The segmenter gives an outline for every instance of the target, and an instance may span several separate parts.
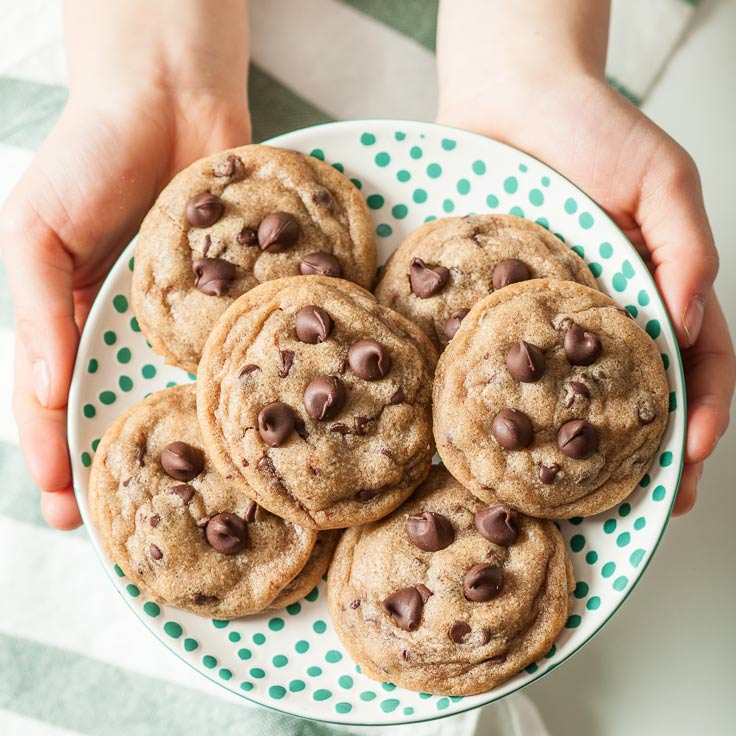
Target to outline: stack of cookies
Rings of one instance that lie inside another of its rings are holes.
[[[328,598],[332,621],[345,647],[368,676],[432,694],[465,695],[488,691],[548,652],[567,617],[574,583],[571,564],[553,519],[596,514],[617,504],[636,487],[656,452],[666,424],[668,391],[660,356],[651,338],[611,299],[599,292],[584,262],[546,229],[513,216],[477,215],[429,222],[409,235],[390,258],[372,295],[376,253],[368,210],[352,183],[327,164],[299,153],[254,144],[193,163],[164,190],[142,226],[135,258],[132,304],[150,345],[170,362],[197,374],[197,383],[156,392],[116,420],[98,447],[90,481],[90,511],[110,556],[156,599],[209,617],[233,618],[289,605],[309,591],[329,567]],[[431,465],[436,448],[445,467]]]

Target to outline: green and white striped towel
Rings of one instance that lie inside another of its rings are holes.
[[[12,362],[14,330],[5,272],[0,273],[0,505],[0,735],[105,734],[157,736],[164,731],[182,736],[201,733],[306,736],[349,732],[251,707],[200,677],[154,642],[119,601],[93,553],[84,530],[65,534],[45,528],[38,509],[38,494],[24,470],[11,411]],[[436,97],[433,54],[437,0],[251,0],[253,64],[250,85],[255,140],[261,140],[285,131],[333,119],[376,117],[432,119]],[[60,0],[0,0],[0,203],[30,162],[34,151],[59,116],[67,97]],[[608,71],[611,82],[637,103],[645,97],[692,17],[696,0],[614,0]],[[421,726],[421,734],[430,736],[442,730],[443,736],[545,734],[528,699],[516,695],[488,709]],[[399,736],[415,726],[379,729]]]

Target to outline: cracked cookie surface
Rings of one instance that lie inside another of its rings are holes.
[[[668,388],[662,360],[656,345],[621,306],[602,293],[571,282],[537,280],[511,285],[481,300],[472,309],[439,361],[434,386],[434,432],[439,454],[452,474],[479,498],[495,497],[524,513],[547,518],[565,518],[592,515],[613,507],[633,491],[653,460],[668,420]]]
[[[437,353],[425,335],[402,316],[378,304],[372,294],[348,282],[316,275],[270,281],[243,295],[218,321],[204,349],[198,384],[198,415],[208,452],[222,473],[242,481],[242,491],[269,510],[302,525],[327,529],[356,525],[382,516],[400,504],[427,474],[434,449],[431,432],[431,383]]]
[[[156,600],[192,611],[199,615],[225,619],[259,612],[273,603],[312,560],[317,534],[269,513],[232,487],[212,466],[203,445],[196,417],[194,385],[186,385],[158,391],[131,408],[115,421],[100,442],[93,462],[89,487],[90,510],[101,541],[111,559],[121,567],[129,579],[147,589]]]
[[[422,328],[439,349],[447,345],[465,315],[475,302],[509,283],[536,278],[550,278],[575,281],[597,289],[596,282],[585,262],[554,235],[539,225],[512,215],[483,214],[440,219],[424,224],[409,235],[385,263],[375,293],[380,302],[398,311]]]
[[[470,695],[488,691],[548,652],[567,618],[574,581],[561,535],[552,522],[520,515],[495,502],[491,507],[471,494],[441,468],[434,465],[429,476],[410,499],[386,518],[362,527],[347,529],[340,541],[328,574],[328,596],[331,618],[343,644],[367,676],[380,681],[386,680],[409,689],[444,695]]]
[[[375,240],[368,210],[359,192],[347,178],[324,162],[306,154],[260,145],[248,145],[201,159],[177,175],[163,191],[142,224],[135,252],[132,294],[133,307],[142,330],[154,349],[175,365],[195,373],[202,349],[213,323],[236,298],[258,284],[276,278],[304,273],[341,276],[369,289],[375,277],[376,259]]]

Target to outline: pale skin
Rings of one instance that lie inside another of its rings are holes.
[[[66,404],[78,337],[99,285],[163,187],[177,171],[206,154],[251,141],[247,96],[248,33],[246,0],[144,3],[140,0],[113,0],[103,3],[66,0],[65,25],[70,75],[70,100],[61,118],[0,213],[0,240],[9,275],[18,333],[14,401],[22,448],[32,479],[42,489],[41,510],[49,525],[68,530],[82,523],[72,492],[66,433]],[[689,417],[686,464],[675,513],[684,513],[693,507],[703,464],[725,431],[736,374],[736,361],[725,320],[712,289],[718,261],[702,198],[697,170],[688,153],[604,82],[608,2],[528,0],[454,0],[441,3],[438,30],[439,122],[478,132],[510,143],[550,164],[599,201],[648,259],[676,329],[686,367]]]

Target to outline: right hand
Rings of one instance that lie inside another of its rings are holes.
[[[178,171],[200,157],[250,141],[250,122],[244,97],[236,103],[212,93],[199,91],[176,97],[169,90],[152,89],[136,95],[107,90],[96,99],[72,100],[0,212],[0,242],[9,277],[17,331],[13,404],[23,453],[33,481],[42,489],[41,513],[49,525],[61,529],[75,529],[82,521],[74,498],[66,434],[67,400],[79,335],[100,285],[123,248],[130,241],[160,191]]]

